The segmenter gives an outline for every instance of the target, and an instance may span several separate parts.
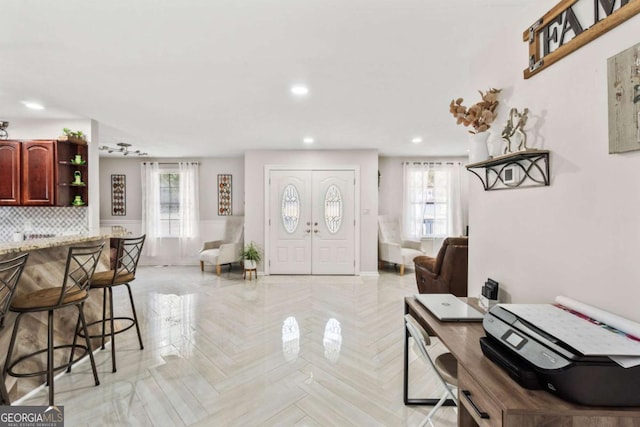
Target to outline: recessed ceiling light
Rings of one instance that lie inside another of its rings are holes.
[[[22,103],[28,108],[36,110],[43,110],[45,107],[39,103],[27,101],[23,101]]]
[[[419,144],[423,142],[423,139],[420,137],[415,137],[410,141],[414,144]]]
[[[314,143],[314,138],[310,137],[305,137],[303,140],[304,143],[306,144],[310,144]]]
[[[293,85],[290,90],[292,94],[299,96],[304,96],[308,94],[309,93],[309,89],[307,86],[303,85]]]

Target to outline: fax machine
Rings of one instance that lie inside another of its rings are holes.
[[[532,324],[515,315],[500,306],[494,306],[483,319],[483,326],[487,336],[480,339],[483,353],[507,372],[514,379],[524,387],[532,389],[543,388],[567,400],[584,405],[609,406],[640,406],[640,366],[624,368],[605,356],[586,356]]]

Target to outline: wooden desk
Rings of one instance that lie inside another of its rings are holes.
[[[481,322],[440,322],[413,297],[405,297],[405,312],[413,315],[430,334],[437,336],[458,360],[458,384],[460,407],[458,413],[458,426],[515,426],[519,427],[548,426],[594,427],[599,426],[640,427],[640,408],[610,408],[582,406],[562,400],[544,390],[528,390],[521,387],[500,368],[483,355],[479,343],[479,338],[485,335]],[[405,375],[407,366],[407,348],[405,348]],[[480,412],[485,414],[488,418],[481,418]]]

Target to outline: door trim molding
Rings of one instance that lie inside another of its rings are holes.
[[[264,214],[263,218],[264,222],[264,275],[270,275],[270,268],[269,264],[270,256],[270,227],[269,223],[270,217],[270,171],[281,170],[318,171],[333,171],[331,170],[353,171],[355,180],[354,193],[354,217],[355,221],[354,246],[354,258],[355,262],[354,271],[354,275],[360,275],[360,229],[361,225],[360,198],[360,166],[347,164],[334,164],[330,165],[324,164],[319,165],[309,164],[300,165],[288,164],[284,165],[276,164],[269,164],[264,166]]]

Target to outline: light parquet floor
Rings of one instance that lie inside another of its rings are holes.
[[[431,407],[406,407],[402,402],[403,296],[416,293],[415,277],[410,269],[403,278],[391,270],[381,272],[379,277],[327,276],[262,276],[258,280],[244,281],[240,270],[224,271],[220,278],[211,271],[200,272],[198,267],[140,267],[132,287],[141,324],[145,349],[140,351],[134,329],[116,337],[118,372],[111,373],[110,349],[97,351],[96,356],[101,385],[94,387],[89,363],[82,363],[56,380],[56,403],[64,406],[67,426],[418,426],[423,420]],[[442,392],[416,351],[411,350],[410,395],[414,397],[440,397]],[[456,426],[456,414],[454,408],[442,408],[434,422],[439,426]],[[125,289],[115,289],[116,314],[127,315],[128,303]],[[44,388],[19,403],[29,405],[46,405],[48,391]]]

